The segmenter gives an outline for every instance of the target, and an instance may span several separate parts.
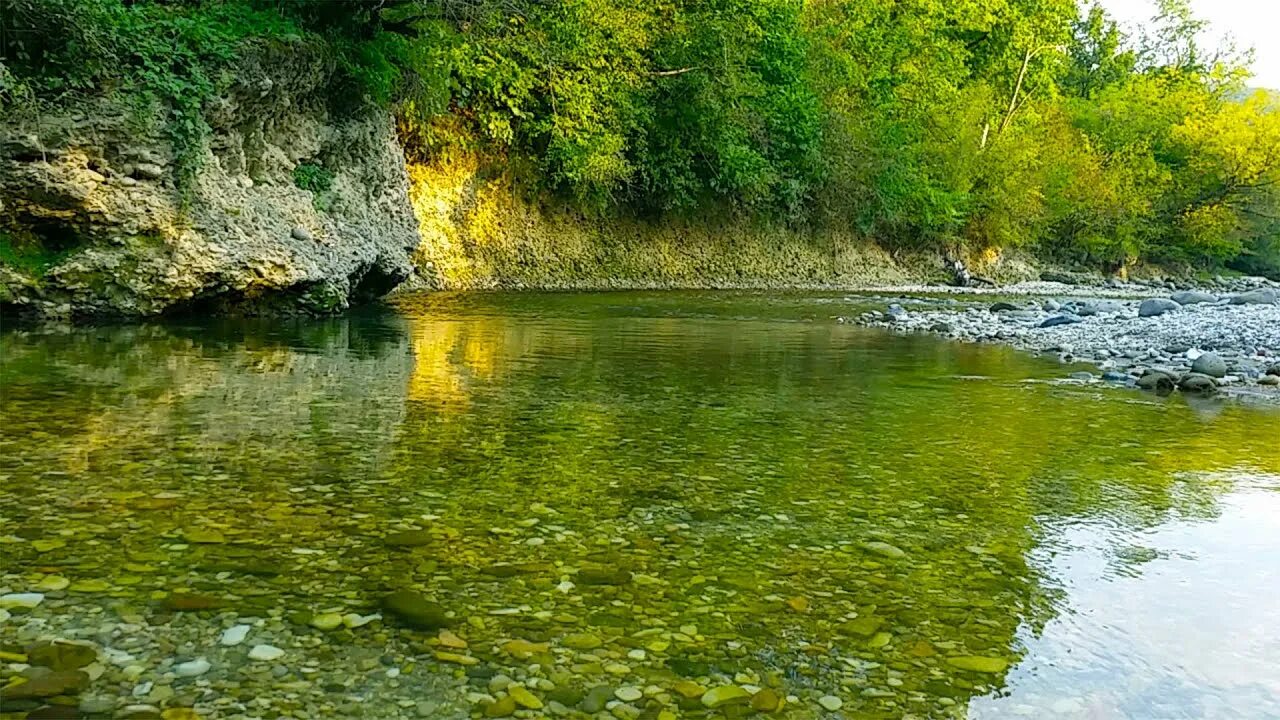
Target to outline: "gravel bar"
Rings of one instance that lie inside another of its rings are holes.
[[[1035,352],[1055,353],[1063,363],[1094,363],[1099,373],[1075,372],[1072,377],[1080,381],[1109,383],[1166,393],[1176,390],[1195,394],[1229,393],[1280,399],[1280,284],[1259,277],[1220,282],[1206,288],[1177,290],[1118,284],[1102,288],[1080,288],[1049,283],[1032,283],[954,297],[924,298],[913,295],[919,290],[899,288],[899,297],[883,298],[888,308],[838,320],[905,333],[928,332],[963,341],[1000,343]],[[982,295],[1009,298],[994,302]],[[1056,285],[1062,292],[1045,291]]]

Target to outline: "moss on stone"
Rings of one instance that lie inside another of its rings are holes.
[[[43,277],[48,270],[69,254],[68,250],[48,250],[33,236],[6,231],[0,231],[0,264],[18,272],[36,279]]]

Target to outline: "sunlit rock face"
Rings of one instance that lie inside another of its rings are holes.
[[[161,118],[109,100],[53,115],[12,119],[0,125],[0,242],[21,261],[0,263],[0,303],[12,310],[49,316],[108,315],[144,316],[177,311],[258,313],[268,311],[331,312],[389,291],[410,273],[409,253],[419,241],[407,195],[408,181],[392,121],[385,113],[359,106],[337,107],[325,91],[332,69],[320,54],[302,48],[260,51],[243,59],[235,84],[203,109],[211,131],[192,148],[176,144]],[[324,176],[319,182],[305,176],[311,168]]]

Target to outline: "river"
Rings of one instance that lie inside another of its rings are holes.
[[[1280,411],[1063,382],[1061,366],[1013,350],[894,335],[834,322],[858,311],[860,299],[839,294],[657,293],[420,295],[336,319],[184,321],[123,326],[6,328],[0,335],[0,646],[0,686],[12,675],[0,713],[67,704],[116,718],[147,705],[169,718],[445,718],[507,714],[619,717],[741,717],[761,709],[786,718],[1280,718]],[[382,598],[400,589],[443,610],[438,629],[414,629],[382,608]],[[26,667],[57,638],[93,647],[90,653],[60,650],[45,664],[86,673],[53,695],[31,691],[50,670]]]

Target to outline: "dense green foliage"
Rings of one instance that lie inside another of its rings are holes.
[[[311,163],[301,163],[294,169],[293,176],[296,186],[302,189],[314,192],[322,192],[330,189],[333,179],[333,173],[322,166]]]
[[[23,237],[0,230],[0,264],[20,271],[30,277],[39,277],[69,253],[69,248],[46,248],[43,244],[28,237]]]
[[[322,165],[309,162],[304,162],[297,165],[293,171],[293,179],[296,186],[313,194],[313,205],[317,210],[325,211],[329,209],[332,197],[330,193],[334,178],[333,172]]]
[[[171,107],[170,132],[187,146],[202,138],[199,106],[234,76],[236,52],[247,42],[317,42],[335,58],[334,96],[395,105],[410,152],[427,156],[458,145],[504,159],[530,182],[598,212],[741,212],[799,223],[840,224],[894,246],[969,248],[1024,246],[1063,259],[1116,269],[1140,260],[1204,266],[1228,263],[1253,271],[1279,272],[1276,181],[1280,179],[1280,118],[1269,95],[1245,92],[1245,59],[1230,52],[1208,54],[1199,41],[1204,28],[1182,0],[1164,0],[1145,37],[1127,38],[1101,11],[1070,0],[661,0],[235,0],[0,0],[0,104],[118,88]]]

